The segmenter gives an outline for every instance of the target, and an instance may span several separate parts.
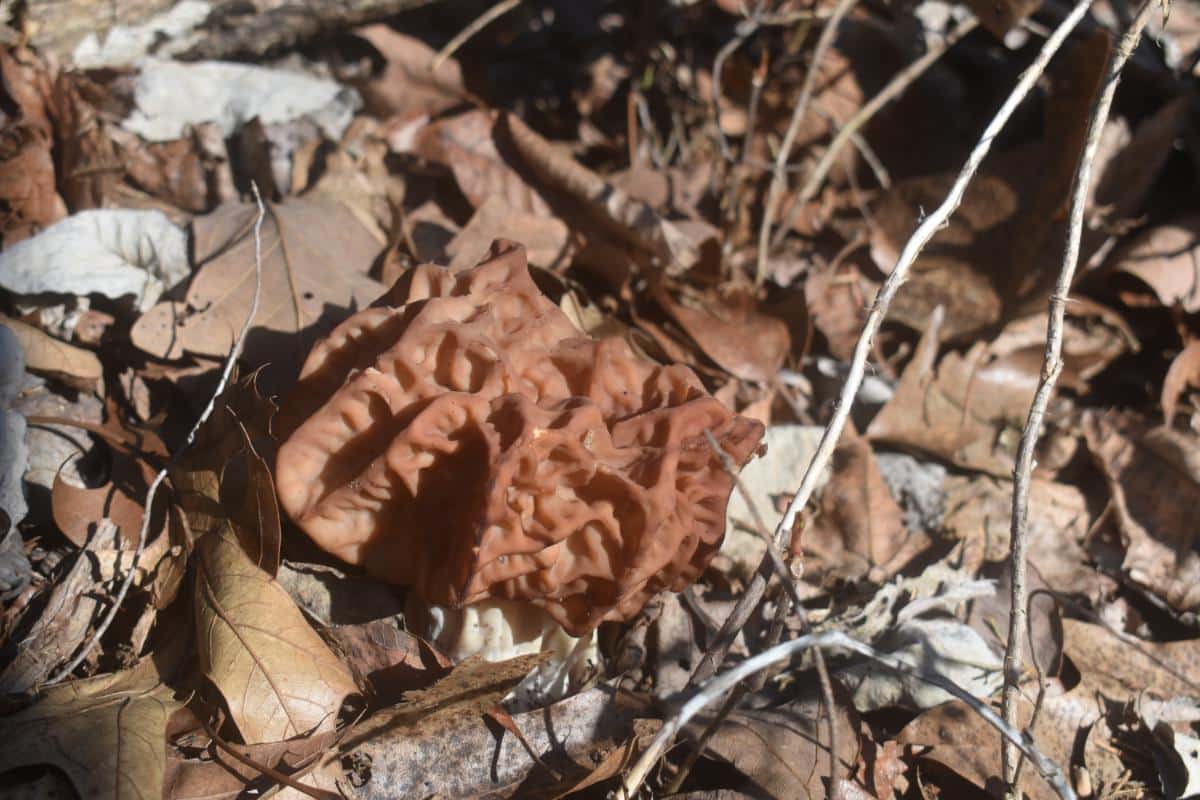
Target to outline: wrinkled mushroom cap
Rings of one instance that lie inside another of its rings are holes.
[[[294,392],[280,413],[283,442],[276,461],[280,505],[319,546],[383,579],[413,586],[428,603],[456,607],[485,599],[523,600],[541,607],[575,636],[605,621],[627,619],[662,589],[679,590],[697,578],[721,544],[732,481],[703,435],[706,428],[740,465],[753,453],[764,431],[759,423],[731,414],[685,366],[660,366],[635,354],[623,340],[586,338],[536,286],[528,273],[523,247],[499,240],[482,264],[461,273],[426,264],[411,271],[374,306],[351,317],[311,351]]]

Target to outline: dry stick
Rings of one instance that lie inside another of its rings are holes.
[[[738,468],[732,457],[726,453],[709,430],[705,429],[704,433],[709,445],[717,455],[749,510],[755,524],[755,532],[764,540],[766,555],[791,599],[798,616],[802,632],[808,633],[803,602],[793,577],[778,551],[778,546],[770,533],[756,502],[738,475]],[[829,735],[831,800],[840,800],[843,796],[841,781],[836,713],[832,684],[823,654],[819,649],[814,652],[814,664],[817,670],[822,702],[826,709]],[[701,737],[669,793],[678,788],[691,765],[703,750],[705,744],[721,719],[739,703],[743,694],[735,692]],[[776,632],[768,639],[771,646],[776,643],[780,635]],[[781,604],[781,608],[787,603],[785,599]]]
[[[520,5],[523,0],[503,0],[485,12],[457,34],[440,50],[430,64],[429,71],[435,71],[465,43],[493,21]]]
[[[234,367],[244,347],[246,338],[258,310],[261,288],[262,271],[261,252],[261,225],[265,216],[265,209],[256,183],[251,182],[258,210],[258,215],[254,227],[255,251],[255,289],[250,311],[227,359],[219,381],[206,407],[191,428],[184,442],[161,470],[157,473],[148,490],[145,503],[145,510],[138,537],[138,541],[127,573],[107,615],[87,642],[73,660],[47,681],[45,685],[53,685],[69,677],[98,643],[112,623],[127,595],[137,570],[138,562],[146,545],[152,514],[152,506],[158,489],[180,457],[194,441],[200,428],[212,414],[218,397],[224,390]]]
[[[858,0],[839,0],[818,41],[794,111],[774,163],[774,171],[768,194],[759,235],[756,275],[756,284],[760,286],[766,277],[768,248],[772,220],[778,212],[783,192],[786,187],[786,168],[801,124],[806,115],[823,60],[836,37],[841,21]]]
[[[285,785],[315,800],[341,800],[342,794],[307,785],[301,781],[294,775],[288,775],[238,752],[233,746],[221,739],[210,723],[198,715],[197,720],[214,745],[243,765],[276,782],[277,785]]]
[[[771,242],[771,248],[778,247],[787,231],[791,229],[802,210],[816,195],[835,163],[839,153],[858,131],[885,106],[900,96],[917,80],[950,48],[978,26],[978,20],[972,16],[959,23],[953,31],[919,58],[895,75],[883,89],[857,111],[839,130],[797,196],[786,221],[776,232]]]
[[[817,634],[810,634],[781,644],[750,658],[711,681],[680,708],[679,712],[665,723],[647,749],[623,779],[622,796],[628,800],[633,798],[672,737],[699,712],[746,678],[777,663],[785,661],[810,648],[836,648],[848,650],[899,674],[909,675],[942,689],[969,706],[1008,741],[1015,743],[1030,760],[1058,795],[1065,800],[1076,800],[1076,796],[1067,782],[1060,768],[1043,754],[1017,730],[970,693],[941,675],[925,672],[890,655],[883,654],[839,631],[830,631]]]
[[[848,372],[833,414],[797,490],[773,536],[778,547],[789,534],[799,512],[806,506],[841,434],[865,373],[867,359],[874,345],[874,338],[897,291],[906,279],[914,261],[937,230],[943,227],[960,202],[967,186],[990,149],[992,142],[1044,71],[1049,61],[1086,12],[1092,0],[1080,0],[1054,31],[984,131],[942,204],[921,223],[906,244],[890,274],[876,296],[855,347]],[[736,633],[748,620],[764,591],[770,566],[765,555],[758,572],[724,624],[717,643],[727,649]],[[715,645],[704,657],[693,673],[693,679],[702,680],[713,673],[725,654]]]
[[[1147,0],[1121,39],[1111,58],[1103,86],[1092,107],[1084,147],[1079,157],[1072,189],[1068,232],[1061,269],[1053,292],[1050,297],[1045,354],[1039,382],[1021,439],[1014,469],[1010,558],[1012,577],[1008,639],[1004,665],[1003,715],[1008,724],[1017,724],[1017,701],[1027,626],[1027,577],[1029,497],[1035,448],[1048,404],[1063,366],[1061,355],[1066,304],[1078,262],[1084,215],[1093,163],[1121,73],[1138,42],[1156,4],[1155,0]],[[1018,794],[1017,782],[1020,756],[1011,746],[1003,747],[1003,770],[1010,797]]]

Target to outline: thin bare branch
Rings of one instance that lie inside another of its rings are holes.
[[[253,231],[255,243],[255,288],[251,308],[226,360],[220,379],[207,405],[190,430],[183,444],[172,456],[168,463],[155,476],[148,489],[143,517],[136,546],[127,572],[107,614],[90,638],[72,660],[47,681],[45,685],[53,685],[69,677],[99,642],[114,620],[129,591],[137,571],[138,562],[147,542],[152,516],[153,503],[159,488],[168,475],[169,471],[194,441],[198,431],[211,415],[218,398],[225,388],[244,347],[247,336],[258,311],[261,290],[262,270],[261,226],[265,216],[265,208],[256,183],[251,182],[258,212]]]
[[[786,185],[786,170],[801,124],[806,116],[823,60],[835,39],[842,20],[856,4],[857,0],[839,0],[818,41],[790,121],[774,163],[774,171],[769,189],[759,234],[756,275],[756,285],[765,281],[772,221],[778,212]]]
[[[492,22],[520,5],[523,0],[502,0],[477,18],[457,34],[439,51],[431,62],[429,68],[431,72],[435,71],[471,38]]]
[[[668,719],[642,755],[623,779],[620,796],[632,800],[668,744],[681,728],[706,707],[714,702],[746,678],[775,664],[786,661],[810,648],[837,649],[847,650],[898,673],[912,676],[944,690],[963,702],[1001,734],[1005,740],[1014,743],[1026,755],[1057,794],[1065,800],[1075,800],[1076,796],[1059,767],[1044,755],[1016,729],[1007,723],[983,702],[943,676],[919,670],[889,655],[880,653],[838,630],[803,636],[781,644],[750,658],[711,681],[684,704],[675,715]]]
[[[1138,14],[1122,37],[1111,58],[1102,87],[1092,106],[1084,147],[1080,153],[1072,189],[1068,231],[1060,273],[1050,298],[1046,343],[1042,371],[1020,442],[1014,469],[1014,486],[1012,506],[1010,560],[1012,570],[1010,620],[1004,670],[1003,715],[1008,724],[1017,725],[1017,703],[1028,623],[1028,600],[1027,577],[1029,497],[1036,445],[1049,401],[1063,367],[1061,358],[1066,304],[1078,262],[1084,215],[1094,159],[1122,70],[1140,40],[1144,28],[1157,5],[1156,0],[1145,0]],[[1016,749],[1006,744],[1003,749],[1003,769],[1010,796],[1019,796],[1018,782],[1020,757]]]
[[[858,131],[884,107],[899,97],[953,46],[979,25],[977,19],[972,16],[962,21],[941,41],[894,76],[885,87],[865,104],[841,127],[809,176],[793,203],[786,222],[775,232],[771,242],[771,248],[778,247],[787,231],[792,228],[798,215],[816,196],[845,145],[851,142]]]
[[[774,541],[778,547],[789,537],[798,514],[808,503],[839,439],[865,374],[867,360],[874,346],[874,338],[887,314],[891,301],[905,280],[915,260],[931,238],[948,220],[961,201],[966,187],[989,151],[993,141],[1045,70],[1050,60],[1086,12],[1092,0],[1080,0],[1048,39],[986,128],[941,205],[923,220],[905,245],[887,279],[877,294],[856,344],[845,380],[833,414],[797,490],[774,533]],[[720,642],[731,642],[734,634],[750,617],[762,597],[771,567],[765,555],[758,571],[725,622],[718,637]],[[725,649],[710,648],[693,673],[693,680],[703,680],[715,673],[724,657]]]

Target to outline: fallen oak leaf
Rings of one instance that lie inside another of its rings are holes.
[[[146,658],[131,670],[82,680],[48,689],[37,703],[0,721],[0,733],[6,745],[0,749],[0,773],[22,766],[49,764],[65,771],[81,797],[117,800],[141,800],[162,795],[166,748],[165,732],[169,716],[183,705],[176,701],[172,690],[164,685],[152,659]]]
[[[331,729],[344,699],[359,692],[350,673],[315,632],[283,588],[250,560],[228,524],[207,534],[197,542],[194,608],[197,628],[197,654],[202,671],[222,693],[234,721],[247,744],[275,741]]]
[[[366,274],[380,250],[380,245],[344,205],[319,196],[307,196],[269,205],[263,226],[262,301],[243,355],[250,363],[287,362],[291,354],[305,351],[307,346],[290,336],[285,349],[265,333],[317,335],[320,326],[333,324],[352,310],[366,306],[385,289]],[[185,302],[163,302],[146,312],[134,325],[131,334],[135,346],[159,358],[178,359],[186,353],[224,358],[249,312],[256,272],[251,231],[258,212],[252,204],[227,204],[194,222],[195,253],[199,268],[190,285]]]

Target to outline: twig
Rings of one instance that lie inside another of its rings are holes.
[[[299,780],[294,776],[290,776],[239,752],[229,744],[220,738],[215,730],[203,717],[197,716],[199,722],[205,732],[216,747],[243,765],[274,781],[278,784],[287,786],[315,800],[341,800],[341,795],[335,792],[310,786]]]
[[[792,228],[798,215],[816,195],[835,163],[839,153],[858,131],[880,110],[901,95],[918,79],[950,48],[978,26],[978,20],[972,16],[959,23],[951,33],[894,76],[885,87],[865,104],[841,127],[809,176],[793,204],[787,220],[776,232],[771,242],[771,248],[778,247],[787,231]]]
[[[799,511],[806,506],[835,448],[865,374],[867,360],[874,346],[874,338],[886,316],[890,304],[925,245],[946,222],[960,203],[965,189],[990,149],[992,142],[1044,71],[1051,58],[1088,9],[1091,0],[1080,0],[1044,43],[1038,55],[1022,75],[1017,84],[985,129],[941,205],[922,221],[905,245],[887,279],[876,295],[855,347],[847,374],[833,414],[797,490],[773,535],[778,547],[789,536]],[[726,636],[744,625],[762,596],[770,569],[769,556],[764,556],[758,572],[724,624],[721,635]],[[703,677],[715,670],[720,662],[706,654],[692,677]]]
[[[825,55],[834,42],[842,20],[858,0],[840,0],[824,28],[816,46],[792,116],[774,163],[774,171],[769,190],[759,234],[756,275],[756,284],[760,285],[766,278],[768,249],[772,222],[779,209],[786,183],[786,168],[798,133],[807,111]]]
[[[723,449],[709,430],[705,429],[704,433],[710,446],[718,456],[750,512],[754,522],[756,531],[765,544],[767,555],[786,590],[797,613],[802,632],[809,633],[802,599],[792,575],[783,560],[755,501],[738,475],[736,462]],[[814,653],[814,664],[817,670],[823,705],[826,709],[831,758],[830,763],[831,788],[830,800],[841,800],[843,793],[841,789],[841,766],[836,757],[838,750],[838,735],[836,721],[836,708],[830,676],[822,653],[818,649]],[[714,720],[697,746],[696,754],[703,749],[703,743],[715,728],[718,720]],[[731,695],[728,705],[731,710],[740,702],[742,694]],[[780,635],[775,631],[770,638],[770,644],[774,645]],[[785,607],[787,600],[781,600],[781,608]]]
[[[1004,663],[1003,715],[1008,724],[1016,724],[1018,691],[1027,626],[1027,577],[1029,497],[1035,449],[1049,401],[1063,367],[1061,357],[1065,309],[1078,261],[1084,216],[1093,163],[1100,139],[1123,68],[1136,47],[1156,5],[1156,0],[1146,1],[1122,37],[1111,58],[1102,88],[1092,105],[1084,147],[1079,156],[1072,189],[1068,231],[1060,273],[1050,298],[1045,352],[1040,378],[1022,435],[1014,468],[1010,556],[1012,575],[1008,640]],[[1011,746],[1003,747],[1003,771],[1010,797],[1019,793],[1016,783],[1020,756]]]
[[[477,18],[452,38],[437,54],[430,64],[429,71],[435,71],[465,43],[493,21],[520,5],[523,0],[502,0]]]
[[[243,350],[248,333],[258,312],[262,278],[261,239],[261,227],[265,214],[265,208],[256,183],[251,182],[258,210],[257,218],[254,227],[255,249],[255,287],[251,308],[227,359],[219,381],[207,405],[190,430],[184,442],[155,477],[149,487],[144,506],[145,510],[136,545],[128,570],[119,590],[106,616],[74,659],[47,681],[45,685],[53,685],[65,679],[80,665],[110,627],[127,595],[137,571],[138,562],[147,542],[153,504],[158,488],[167,477],[170,470],[193,442],[200,428],[212,414],[218,398],[225,388],[235,365]]]
[[[839,631],[830,631],[817,634],[809,634],[779,645],[750,658],[711,681],[684,704],[674,716],[667,720],[640,758],[623,779],[621,797],[631,800],[673,736],[699,712],[749,676],[811,648],[837,648],[853,652],[897,673],[914,676],[949,693],[966,704],[1007,740],[1015,744],[1026,755],[1057,794],[1065,800],[1075,800],[1075,796],[1060,768],[1043,754],[1016,729],[971,694],[943,676],[925,672],[886,654],[882,654]]]

